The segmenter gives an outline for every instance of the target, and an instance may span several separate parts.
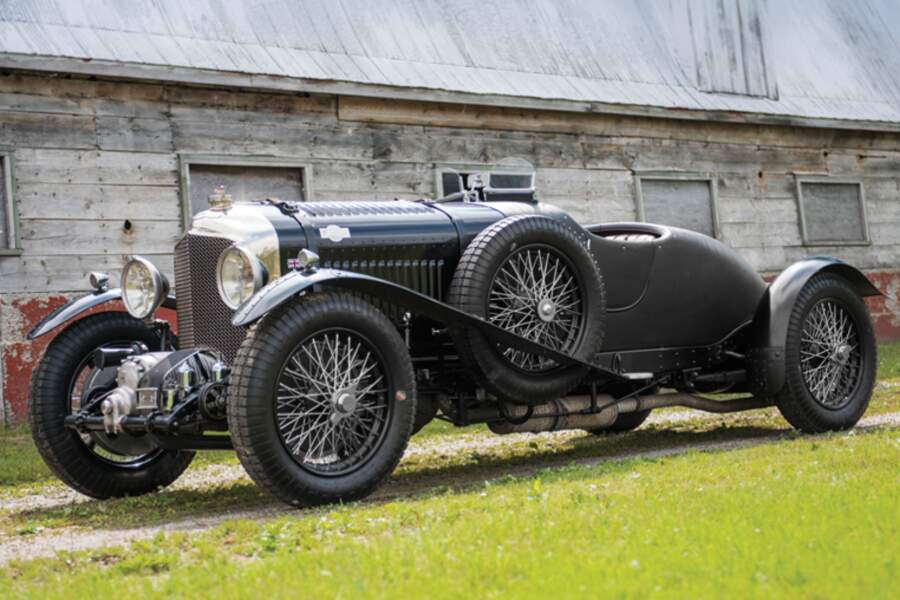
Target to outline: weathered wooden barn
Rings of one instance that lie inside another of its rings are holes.
[[[173,245],[214,186],[223,182],[237,198],[269,194],[288,199],[416,198],[443,194],[446,169],[490,169],[507,156],[523,158],[536,165],[539,196],[570,210],[582,221],[645,219],[686,226],[714,235],[743,253],[765,275],[805,255],[837,255],[865,269],[886,294],[871,305],[881,337],[900,337],[900,5],[890,0],[768,2],[749,0],[538,1],[533,0],[193,0],[8,0],[0,3],[0,335],[0,423],[23,417],[30,368],[47,342],[32,346],[23,336],[39,317],[83,289],[89,270],[118,271],[126,254],[145,254],[170,273]]]

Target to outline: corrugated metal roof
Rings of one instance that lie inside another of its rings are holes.
[[[0,0],[0,66],[247,86],[543,107],[567,110],[630,111],[642,108],[689,117],[692,111],[717,118],[768,116],[770,120],[853,121],[894,129],[900,122],[900,6],[895,0],[799,0],[765,3],[761,0],[496,0],[256,0]]]

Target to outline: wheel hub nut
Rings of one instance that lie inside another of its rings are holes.
[[[834,353],[834,360],[842,364],[846,364],[848,361],[850,356],[851,350],[850,346],[846,344],[841,344],[835,348]]]
[[[555,304],[550,299],[544,299],[538,303],[537,309],[537,313],[540,319],[545,322],[551,322],[555,316],[556,310]]]
[[[345,389],[339,391],[333,396],[332,401],[333,408],[332,421],[336,422],[355,411],[358,405],[358,399],[354,389]]]

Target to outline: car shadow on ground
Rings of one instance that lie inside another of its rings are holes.
[[[628,459],[654,459],[690,451],[728,451],[738,447],[797,436],[790,430],[753,425],[713,425],[713,428],[650,428],[626,434],[599,436],[588,435],[565,438],[537,435],[525,442],[495,445],[482,450],[475,446],[459,452],[418,453],[409,460],[404,460],[399,469],[376,494],[358,504],[363,505],[444,493],[460,493],[491,480],[529,476],[546,469],[555,469],[576,464],[597,464]],[[293,510],[278,503],[243,476],[219,483],[214,482],[195,488],[175,488],[136,498],[79,501],[48,507],[27,509],[5,515],[6,530],[23,534],[40,527],[51,529],[74,525],[98,529],[117,530],[161,526],[175,530],[211,526],[217,522],[234,518],[252,518],[285,512],[299,515],[320,513],[331,508]]]

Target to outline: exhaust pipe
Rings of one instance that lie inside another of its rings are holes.
[[[507,410],[507,421],[494,421],[489,423],[490,430],[498,434],[557,431],[573,429],[597,429],[611,425],[616,419],[620,411],[613,402],[614,398],[607,394],[598,394],[596,405],[604,408],[598,412],[590,413],[591,399],[589,395],[567,396],[533,408],[532,417],[521,423],[514,423],[528,414],[529,407],[520,405],[510,406]]]
[[[720,401],[684,393],[666,393],[628,398],[618,404],[620,412],[633,412],[675,406],[681,406],[712,413],[731,413],[768,407],[774,404],[767,398],[758,398],[751,396],[729,400]]]
[[[627,413],[674,406],[682,406],[712,413],[726,413],[750,410],[771,406],[771,400],[749,397],[719,401],[683,393],[667,393],[626,398],[617,403],[613,397],[607,394],[597,395],[596,406],[602,408],[596,412],[590,412],[592,405],[590,395],[567,396],[533,408],[530,418],[521,423],[517,422],[528,415],[529,406],[513,405],[507,408],[507,421],[492,421],[487,424],[493,433],[502,434],[530,432],[534,433],[578,429],[588,430],[599,429],[612,425],[620,413]]]

